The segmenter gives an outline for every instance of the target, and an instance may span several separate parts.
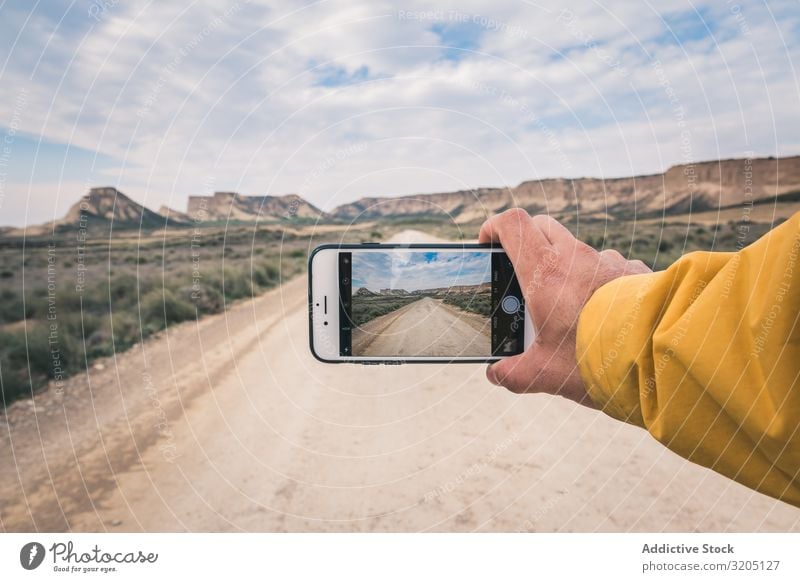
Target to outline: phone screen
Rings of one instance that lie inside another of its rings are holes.
[[[520,354],[524,345],[524,301],[511,262],[505,253],[487,250],[415,250],[394,249],[339,252],[338,263],[340,302],[340,355],[352,357],[465,357],[486,358]]]

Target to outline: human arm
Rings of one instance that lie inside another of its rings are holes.
[[[486,373],[490,380],[517,392],[547,392],[599,407],[614,418],[640,426],[673,451],[757,490],[800,506],[800,303],[800,213],[752,245],[736,253],[690,253],[662,272],[652,273],[611,253],[597,253],[573,238],[561,225],[544,217],[529,217],[521,210],[489,219],[481,231],[481,241],[500,241],[512,260],[540,336],[528,352],[492,365]]]

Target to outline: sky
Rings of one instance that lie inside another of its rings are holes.
[[[0,75],[4,96],[0,117],[0,225],[36,224],[59,216],[92,186],[112,185],[153,209],[163,204],[185,211],[187,197],[222,190],[251,194],[299,194],[325,210],[361,197],[413,194],[490,186],[513,186],[522,181],[552,177],[612,177],[660,172],[674,164],[751,155],[794,155],[800,153],[800,81],[796,72],[800,50],[800,13],[796,0],[582,2],[512,0],[447,2],[323,1],[154,2],[9,0],[0,5]]]
[[[419,252],[397,251],[395,252],[369,252],[353,253],[351,277],[353,291],[363,287],[375,292],[385,289],[401,289],[412,291],[461,285],[475,285],[491,281],[491,267],[490,254],[485,252]]]

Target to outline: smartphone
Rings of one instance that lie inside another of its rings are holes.
[[[318,360],[328,363],[390,364],[448,362],[490,362],[521,353],[533,342],[535,334],[512,263],[502,248],[479,244],[364,244],[319,245],[310,255],[308,269],[310,350]]]

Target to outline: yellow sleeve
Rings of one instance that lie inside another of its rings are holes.
[[[664,272],[624,277],[611,282],[596,291],[582,311],[579,322],[577,348],[579,368],[591,399],[606,413],[618,419],[641,426],[664,445],[685,458],[716,471],[751,488],[800,507],[800,289],[800,212],[760,239],[737,253],[694,252],[685,256]]]

